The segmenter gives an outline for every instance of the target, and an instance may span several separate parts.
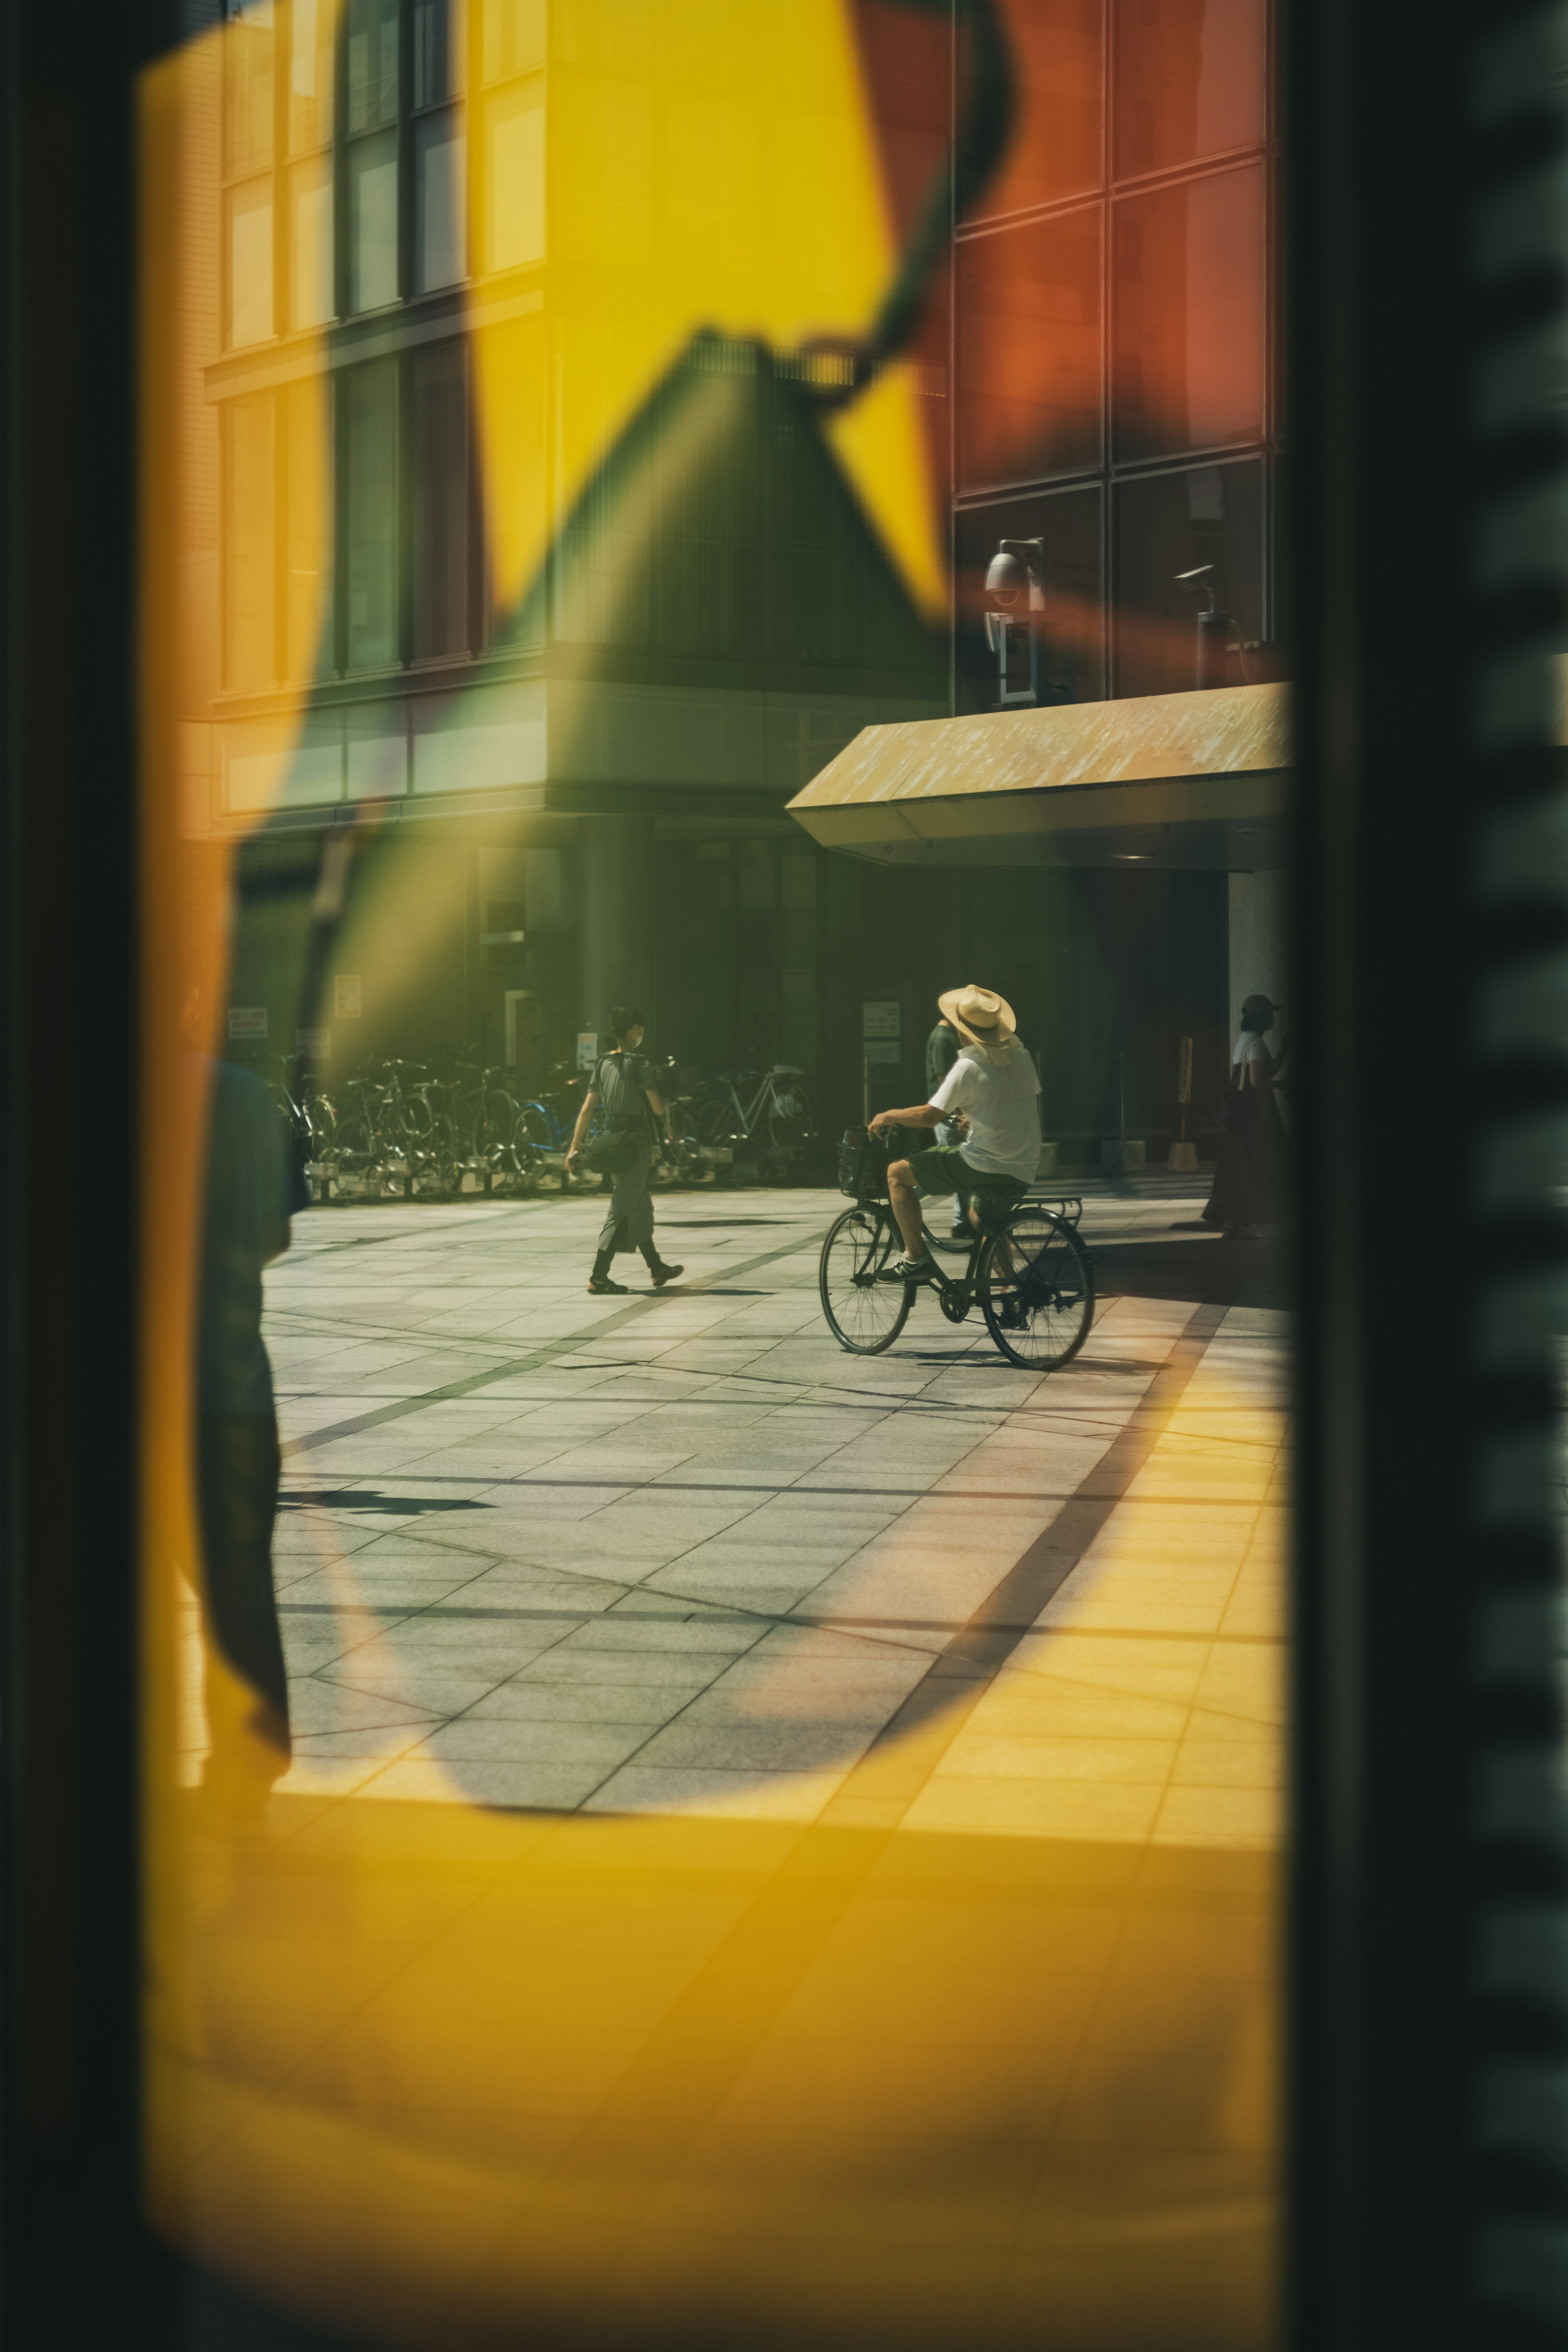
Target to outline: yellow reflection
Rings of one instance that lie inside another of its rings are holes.
[[[824,1820],[505,1818],[463,1800],[411,1803],[268,1793],[286,1763],[248,1685],[205,1643],[201,1702],[181,1685],[181,1631],[201,1579],[189,1454],[194,1266],[205,1162],[206,1080],[181,1041],[184,1008],[225,1004],[234,840],[195,837],[184,737],[216,593],[180,562],[181,442],[214,356],[191,323],[211,235],[224,236],[228,347],[249,352],[283,329],[270,236],[248,181],[219,223],[193,202],[227,80],[255,140],[279,116],[246,16],[150,71],[143,85],[145,1134],[143,1410],[151,2210],[176,2243],[270,2303],[399,2345],[505,2343],[583,2324],[689,2342],[954,2343],[984,2306],[996,2344],[1253,2346],[1266,2339],[1271,2273],[1272,1701],[1267,1687],[1173,1691],[1191,1660],[1102,1660],[1071,1611],[1022,1650],[959,1735],[938,1720],[858,1772]],[[579,0],[530,81],[545,14],[486,0],[470,117],[473,246],[494,273],[548,267],[548,311],[530,285],[475,298],[470,324],[494,606],[521,613],[578,502],[705,329],[727,353],[858,331],[894,268],[844,0],[679,0],[658,10]],[[291,285],[298,378],[279,441],[228,446],[237,511],[269,464],[287,469],[289,575],[219,597],[228,678],[300,681],[243,786],[251,826],[283,806],[311,746],[310,669],[331,613],[331,510],[321,290],[308,273]],[[822,427],[916,608],[936,609],[943,583],[911,382],[895,367]],[[325,864],[313,921],[336,926],[372,989],[417,991],[446,916],[393,859],[344,898],[367,818]],[[626,485],[620,529],[640,549],[729,428],[736,373],[692,372],[652,476]],[[329,0],[293,6],[289,109],[315,101],[336,41]],[[1083,1601],[1121,1575],[1139,1608],[1135,1508],[1091,1564]],[[201,1714],[222,1786],[181,1786],[182,1709]],[[484,79],[489,41],[510,43],[500,96]],[[1258,1638],[1278,1633],[1259,1583]]]

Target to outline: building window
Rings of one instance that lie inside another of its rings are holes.
[[[329,323],[335,315],[334,285],[334,215],[331,158],[324,154],[293,165],[289,173],[290,324],[298,330]]]
[[[1101,207],[1096,205],[963,241],[958,255],[959,431],[959,488],[991,488],[1093,467],[1101,455]]]
[[[222,415],[222,467],[225,520],[222,579],[222,674],[226,688],[240,692],[264,690],[274,683],[276,605],[274,415],[272,396],[266,394],[228,403]]]
[[[542,76],[532,76],[485,97],[485,256],[487,268],[494,273],[542,260],[545,247],[544,114]]]
[[[342,416],[344,486],[345,663],[350,671],[391,667],[398,658],[398,568],[397,362],[389,359],[343,372],[340,395]]]
[[[1175,586],[1175,575],[1208,563],[1217,606],[1234,615],[1243,642],[1259,638],[1262,629],[1263,536],[1263,467],[1258,459],[1127,479],[1112,488],[1116,575],[1113,691],[1120,697],[1188,690],[1195,685],[1197,601]],[[1239,664],[1236,682],[1244,682]]]
[[[283,463],[285,474],[286,675],[302,682],[331,672],[335,666],[332,619],[332,501],[329,387],[316,378],[292,385],[279,395],[283,415]]]
[[[1265,428],[1265,196],[1263,170],[1255,166],[1212,175],[1120,200],[1114,208],[1113,317],[1114,454],[1121,461],[1259,440]]]
[[[1119,179],[1176,168],[1230,151],[1258,147],[1265,135],[1264,24],[1257,0],[1117,0],[1114,119],[1115,168]]]
[[[397,0],[350,0],[347,44],[347,205],[349,245],[348,309],[355,314],[396,301],[399,292],[399,30]]]
[[[458,656],[468,650],[470,640],[470,511],[467,352],[455,341],[415,353],[411,362],[412,491],[412,656],[416,659]]]
[[[270,338],[274,330],[274,270],[272,183],[270,177],[251,180],[226,192],[227,305],[227,341],[237,350]]]

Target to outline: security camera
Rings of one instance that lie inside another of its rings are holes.
[[[1004,549],[992,557],[985,578],[984,592],[988,601],[1005,611],[1015,607],[1021,598],[1026,598],[1030,583],[1028,571],[1016,556]]]

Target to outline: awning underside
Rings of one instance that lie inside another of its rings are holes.
[[[1109,865],[1122,862],[1238,871],[1286,863],[1285,803],[1289,753],[1289,688],[1277,684],[868,728],[790,803],[790,814],[821,844],[889,863]]]

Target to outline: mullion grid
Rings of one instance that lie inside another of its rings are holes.
[[[1103,687],[1107,698],[1117,698],[1115,619],[1121,587],[1116,560],[1115,491],[1122,483],[1248,463],[1262,465],[1260,571],[1261,629],[1269,634],[1278,610],[1272,573],[1278,537],[1274,464],[1277,427],[1275,317],[1278,299],[1274,226],[1279,217],[1277,198],[1274,10],[1271,0],[1265,12],[1265,131],[1262,144],[1239,147],[1151,172],[1117,176],[1114,149],[1117,10],[1106,0],[1100,51],[1100,174],[1098,185],[1037,205],[953,226],[950,260],[950,576],[956,594],[959,521],[963,515],[993,507],[1095,487],[1100,489],[1100,615]],[[1256,440],[1119,460],[1114,437],[1114,260],[1116,205],[1130,197],[1215,180],[1251,165],[1264,170],[1266,218],[1263,305],[1266,352],[1263,432]],[[957,270],[958,248],[995,235],[1092,209],[1100,217],[1100,462],[1097,467],[1058,471],[965,491],[959,488],[958,407],[963,389]],[[950,699],[956,709],[957,610],[950,635]],[[958,60],[955,5],[951,106],[956,107]]]

